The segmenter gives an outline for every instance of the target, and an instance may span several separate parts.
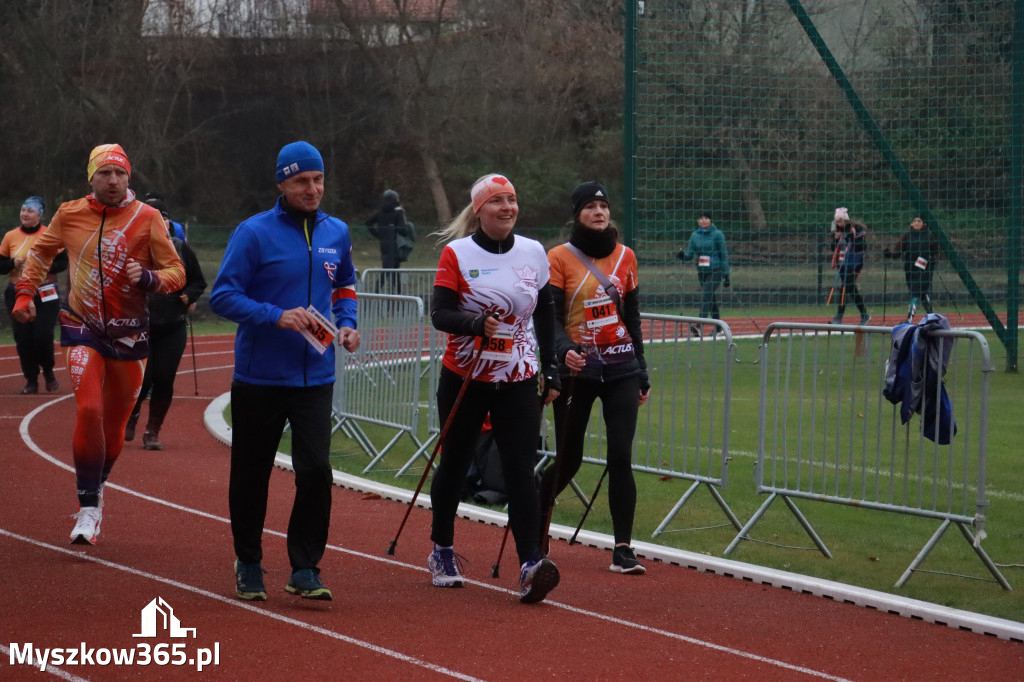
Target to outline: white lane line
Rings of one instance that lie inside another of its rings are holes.
[[[709,649],[789,670],[796,671],[818,678],[846,682],[843,678],[736,649],[595,612],[546,599],[548,604],[582,615],[655,634]],[[63,469],[73,472],[73,466],[63,463],[41,449],[31,438],[28,432],[31,421],[39,412],[67,396],[38,406],[26,416],[19,429],[23,442],[39,456]],[[229,519],[158,498],[115,484],[108,482],[106,488],[120,491],[180,511],[229,524]],[[415,570],[419,572],[426,572],[426,568],[328,544],[327,549],[370,560]],[[472,584],[513,595],[518,593],[509,589],[473,580],[466,580]],[[247,606],[239,602],[208,593],[217,598],[233,605]],[[286,533],[265,528],[265,533],[286,538]],[[168,579],[156,578],[170,584],[180,584]],[[142,575],[142,571],[124,568]],[[265,613],[259,609],[252,608],[257,612]],[[76,552],[72,552],[76,557],[81,555]],[[207,593],[194,588],[198,592]],[[1,528],[0,533],[6,533]]]
[[[0,528],[0,534],[38,547],[74,557],[79,560],[85,560],[138,577],[157,582],[263,616],[380,654],[457,679],[475,682],[479,679],[408,655],[289,617],[259,608],[249,603],[230,598],[175,580],[167,578],[121,564],[98,558],[85,553],[49,544]]]

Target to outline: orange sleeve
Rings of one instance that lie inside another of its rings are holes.
[[[39,286],[47,276],[53,260],[63,247],[63,214],[59,209],[50,224],[36,239],[28,255],[22,277],[17,286],[19,295],[25,291],[30,299],[34,296]]]
[[[564,290],[565,288],[565,277],[564,266],[561,257],[567,250],[562,244],[553,248],[548,252],[549,270],[549,284]]]
[[[154,210],[154,218],[149,219],[150,236],[149,243],[151,263],[151,268],[161,283],[157,291],[163,293],[172,293],[185,287],[186,279],[184,266],[172,243],[162,219],[158,213]]]

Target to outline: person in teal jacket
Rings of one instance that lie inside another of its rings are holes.
[[[698,220],[698,228],[693,231],[685,248],[677,252],[677,258],[683,261],[696,260],[698,280],[702,292],[699,316],[705,318],[720,319],[720,311],[717,290],[721,286],[730,287],[730,269],[725,236],[712,222],[709,211],[702,211]],[[695,325],[691,325],[691,335],[700,336],[702,331]]]

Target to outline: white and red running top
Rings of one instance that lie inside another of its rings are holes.
[[[468,237],[455,240],[446,245],[441,255],[434,284],[456,291],[459,296],[459,310],[476,315],[496,314],[501,328],[497,334],[484,340],[479,363],[471,379],[488,382],[516,382],[531,378],[538,370],[537,352],[532,317],[538,298],[538,293],[549,281],[549,265],[543,246],[537,241],[516,235],[512,248],[506,252],[498,254],[488,252]],[[462,376],[466,376],[472,364],[477,337],[449,334],[442,365]]]

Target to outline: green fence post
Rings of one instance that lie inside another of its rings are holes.
[[[625,245],[634,248],[634,239],[636,218],[634,201],[636,173],[635,167],[636,153],[635,115],[636,65],[636,47],[635,24],[638,14],[642,14],[644,7],[644,0],[627,0],[625,14],[625,39],[624,48],[625,52],[624,65],[625,70],[623,151],[624,155],[623,201],[624,221],[622,238]]]
[[[1004,341],[1007,354],[1007,371],[1016,372],[1018,368],[1018,355],[1020,291],[1020,283],[1022,224],[1024,213],[1022,206],[1024,187],[1024,117],[1024,0],[1015,0],[1014,9],[1011,103],[1011,165],[1009,183],[1010,213],[1007,228],[1007,330]]]

